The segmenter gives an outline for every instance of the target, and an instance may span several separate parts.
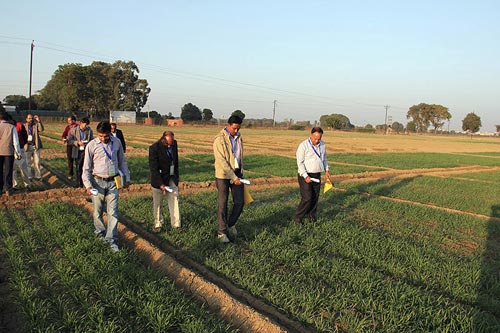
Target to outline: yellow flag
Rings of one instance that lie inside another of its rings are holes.
[[[247,205],[253,202],[254,200],[250,194],[248,188],[247,190],[247,186],[244,186],[244,205]]]
[[[333,186],[333,185],[330,179],[328,178],[327,178],[324,186],[324,190],[323,193],[325,193],[334,187]]]

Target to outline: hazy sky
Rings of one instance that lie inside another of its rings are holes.
[[[209,107],[217,118],[226,118],[236,109],[242,110],[248,118],[273,118],[273,101],[277,100],[276,119],[317,120],[323,114],[342,113],[358,126],[383,124],[385,120],[385,105],[389,105],[388,117],[407,125],[406,112],[410,106],[421,103],[440,104],[448,107],[452,116],[449,129],[459,130],[466,113],[474,112],[482,118],[482,131],[494,131],[494,125],[499,124],[500,70],[500,1],[400,1],[313,1],[101,1],[37,1],[3,1],[0,36],[0,99],[12,94],[29,95],[30,44],[34,39],[33,76],[33,93],[43,88],[59,65],[73,62],[87,65],[96,60],[112,63],[117,60],[134,61],[140,68],[140,78],[147,79],[152,90],[148,103],[150,109],[179,116],[181,107],[190,101],[201,109]]]

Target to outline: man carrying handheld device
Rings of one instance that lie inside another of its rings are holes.
[[[242,162],[243,156],[243,141],[239,132],[242,123],[242,119],[235,115],[230,116],[224,129],[221,130],[215,138],[213,145],[215,164],[215,169],[216,185],[218,192],[218,213],[217,217],[218,221],[217,237],[220,242],[225,243],[229,243],[228,233],[232,238],[236,237],[237,233],[235,225],[243,210],[244,204],[244,185],[241,181],[243,177],[243,166]],[[228,216],[228,204],[229,190],[231,190],[233,202],[232,213]]]
[[[117,252],[119,249],[117,245],[118,204],[119,194],[116,178],[121,176],[123,179],[123,188],[129,188],[130,173],[119,138],[111,137],[111,127],[109,121],[101,121],[96,127],[98,137],[90,141],[86,146],[85,153],[82,179],[88,195],[92,195],[93,209],[93,218],[96,235],[110,245],[112,251]],[[103,211],[104,201],[106,202],[107,210],[107,230],[103,222]],[[98,190],[96,195],[94,190]]]
[[[326,178],[330,180],[330,174],[327,160],[325,143],[322,140],[323,130],[319,127],[313,127],[309,138],[300,143],[296,152],[296,156],[298,169],[298,181],[300,189],[301,199],[295,214],[294,221],[295,225],[301,225],[304,217],[308,216],[311,222],[316,222],[317,205],[319,198],[321,183],[321,172],[325,171]]]

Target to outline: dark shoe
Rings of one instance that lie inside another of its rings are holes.
[[[310,216],[309,219],[309,221],[313,223],[317,221],[317,220],[316,216]]]
[[[158,233],[161,231],[161,227],[153,227],[153,232]]]

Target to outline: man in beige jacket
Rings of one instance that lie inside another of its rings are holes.
[[[243,168],[242,164],[243,152],[243,141],[239,132],[242,121],[240,117],[233,115],[229,118],[224,130],[223,128],[215,138],[213,146],[215,161],[215,167],[216,185],[218,192],[218,224],[217,237],[221,243],[229,243],[228,233],[232,238],[236,237],[237,233],[235,225],[239,217],[243,210],[244,202],[244,184],[240,181],[243,177]],[[232,193],[233,203],[231,214],[228,217],[228,198],[230,188]]]

